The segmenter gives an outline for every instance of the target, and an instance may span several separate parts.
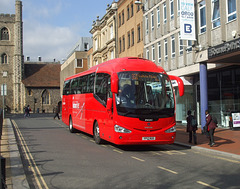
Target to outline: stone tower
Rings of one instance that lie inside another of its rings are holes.
[[[24,87],[22,83],[23,75],[23,35],[22,12],[22,1],[16,0],[15,3],[15,14],[5,14],[1,13],[0,16],[0,85],[5,85],[7,90],[7,94],[5,97],[5,102],[4,104],[8,111],[12,113],[19,113],[23,111],[24,101]],[[0,103],[0,107],[3,107],[3,102],[1,97]]]
[[[23,73],[23,32],[22,13],[22,3],[20,0],[16,0],[15,9],[15,15],[14,34],[14,49],[13,68],[13,92],[14,102],[13,100],[14,108],[15,112],[20,112],[24,109],[23,108],[24,87],[22,83]]]

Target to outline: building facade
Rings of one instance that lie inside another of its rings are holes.
[[[24,104],[24,87],[22,83],[22,79],[24,74],[23,65],[23,35],[22,30],[23,32],[22,15],[22,2],[17,0],[16,0],[15,7],[15,14],[9,15],[11,14],[0,14],[0,57],[1,55],[0,64],[0,85],[2,86],[4,85],[7,92],[4,103],[5,108],[9,111],[18,113],[22,111]],[[3,106],[3,101],[0,101],[0,105]]]
[[[117,57],[143,57],[143,21],[142,16],[143,18],[143,13],[142,6],[140,5],[136,5],[133,0],[120,0],[118,1],[117,22],[118,33],[117,44],[118,44],[117,51]]]
[[[196,40],[182,40],[180,29],[180,0],[143,0],[144,12],[143,18],[144,32],[144,57],[153,61],[164,68],[168,74],[181,76],[185,84],[185,95],[181,98],[177,98],[177,120],[185,123],[187,110],[193,110],[198,119],[198,123],[205,126],[205,110],[208,109],[218,120],[219,125],[229,127],[229,115],[231,111],[240,111],[240,95],[239,91],[240,75],[239,76],[240,65],[240,1],[236,0],[213,0],[215,1],[201,0],[193,1],[195,9]],[[178,92],[176,87],[175,91]]]
[[[60,79],[60,88],[61,94],[62,96],[62,92],[64,81],[66,78],[73,75],[84,71],[88,69],[90,64],[88,61],[92,60],[89,57],[89,50],[92,49],[92,38],[88,37],[81,37],[79,41],[77,43],[71,50],[67,58],[61,66]]]
[[[97,17],[97,20],[93,22],[92,28],[90,31],[91,35],[92,33],[93,43],[93,51],[92,56],[93,66],[101,63],[111,59],[116,58],[116,49],[117,43],[116,45],[117,31],[117,27],[116,23],[117,15],[117,4],[114,0],[110,6],[109,4],[106,10],[106,14],[99,20],[99,17]]]
[[[57,105],[61,100],[60,93],[60,62],[25,62],[24,67],[25,72],[25,76],[22,82],[23,82],[25,89],[25,97],[24,95],[25,102],[25,106],[29,105],[32,111],[32,113],[54,113]]]

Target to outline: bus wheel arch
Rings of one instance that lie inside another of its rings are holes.
[[[93,127],[93,137],[96,144],[101,144],[102,142],[102,140],[100,136],[100,132],[98,123],[95,119]]]

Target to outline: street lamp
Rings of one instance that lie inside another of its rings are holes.
[[[136,3],[134,4],[139,6],[142,5],[141,9],[142,7],[142,11],[144,11],[144,7],[142,2],[141,1],[137,1],[137,0],[133,3]]]
[[[135,1],[135,4],[138,5],[142,5],[142,2],[140,1]]]

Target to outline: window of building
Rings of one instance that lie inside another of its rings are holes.
[[[7,54],[3,53],[1,56],[1,63],[3,64],[7,64],[8,62],[8,58]]]
[[[170,0],[170,18],[173,19],[174,17],[174,4],[173,0]]]
[[[156,46],[152,45],[152,61],[155,62],[155,47]]]
[[[149,56],[149,48],[147,48],[146,51],[146,59],[150,60],[149,59],[150,57]]]
[[[110,53],[111,57],[111,59],[114,59],[114,53],[113,49]]]
[[[141,40],[141,28],[140,23],[137,27],[137,39],[139,43]]]
[[[131,17],[135,16],[134,15],[134,10],[133,1],[131,4]]]
[[[151,15],[151,29],[154,30],[154,12],[152,10]]]
[[[149,25],[148,27],[148,16],[145,16],[145,22],[146,30],[146,34],[148,34],[149,30],[148,29]]]
[[[128,32],[128,48],[130,48],[131,43],[130,36],[130,32]]]
[[[48,91],[49,90],[44,90],[42,94],[42,104],[50,104],[50,95]]]
[[[111,24],[110,29],[110,39],[113,39],[114,38],[113,25],[114,24]]]
[[[166,3],[164,3],[163,6],[163,13],[164,23],[168,22],[167,21],[167,10]]]
[[[122,50],[122,41],[120,37],[119,39],[119,51],[121,54]]]
[[[27,89],[27,92],[28,96],[32,96],[32,90],[31,89]]]
[[[180,31],[179,33],[179,55],[183,55],[183,40],[181,38]]]
[[[178,17],[180,14],[180,0],[178,0],[177,5],[178,3]]]
[[[159,29],[160,25],[160,9],[161,8],[157,7],[157,26]]]
[[[165,60],[169,59],[168,58],[168,48],[167,39],[165,39],[164,42],[164,46],[165,56]]]
[[[227,11],[228,16],[227,14],[228,18],[228,22],[232,21],[232,20],[236,19],[236,0],[227,0],[227,9],[228,13]]]
[[[122,25],[123,25],[125,21],[124,16],[124,9],[122,12]]]
[[[98,50],[98,40],[99,39],[95,38],[95,51]]]
[[[221,22],[220,24],[220,4],[219,0],[212,0],[212,27],[215,28],[219,26],[220,26]]]
[[[121,20],[122,22],[121,14],[119,14],[119,28],[121,25]]]
[[[175,37],[173,34],[171,37],[171,49],[172,53],[171,54],[173,59],[175,56]]]
[[[2,77],[7,77],[8,76],[8,72],[7,71],[3,71],[3,73]]]
[[[123,46],[122,51],[125,51],[125,36],[122,37],[122,42]]]
[[[137,5],[137,12],[141,11],[140,10],[140,5]]]
[[[134,44],[134,30],[133,28],[131,32],[132,38],[132,47]]]
[[[78,68],[83,68],[83,59],[75,59],[75,64],[76,62],[75,67]]]
[[[87,51],[88,51],[88,43],[84,43],[84,50]]]
[[[205,0],[204,0],[200,2],[199,5],[199,11],[200,17],[199,15],[200,22],[199,20],[200,28],[200,33],[202,33],[206,32],[206,5]]]
[[[0,40],[9,40],[9,32],[7,28],[5,27],[1,29],[0,36]]]
[[[192,50],[192,41],[190,40],[188,40],[187,44],[188,42],[188,49],[187,47],[188,52],[191,52]]]
[[[131,19],[130,18],[130,13],[129,4],[127,7],[127,20]]]
[[[158,42],[158,63],[162,62],[161,61],[161,42]]]

